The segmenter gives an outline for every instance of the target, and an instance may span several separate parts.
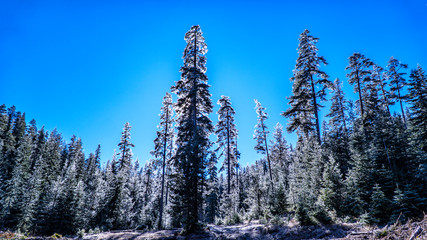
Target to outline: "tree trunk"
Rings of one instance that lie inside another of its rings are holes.
[[[160,204],[160,209],[159,216],[158,229],[161,230],[163,229],[163,200],[165,184],[165,174],[166,156],[168,131],[169,109],[166,109],[166,123],[164,135],[163,148],[163,152],[162,171],[161,189]]]
[[[231,170],[230,153],[230,126],[228,112],[227,113],[227,147],[227,156],[228,172],[227,185],[228,183],[227,193],[230,194],[230,190],[231,174]]]
[[[400,91],[398,88],[398,95],[401,108],[403,120],[405,126],[406,128],[406,119],[404,111],[401,97]]]
[[[381,85],[381,89],[383,96],[384,100],[387,110],[387,111],[389,114],[390,117],[391,115],[391,113],[389,107],[387,96],[386,96],[384,88],[382,84]]]
[[[273,191],[273,183],[271,167],[269,152],[268,148],[266,132],[265,133],[264,123],[262,119],[261,122],[262,120],[263,131],[265,143],[267,159],[268,164],[269,172],[270,181],[272,189]]]
[[[311,80],[312,94],[314,106],[314,111],[316,123],[316,127],[317,139],[319,145],[321,145],[320,124],[319,122],[318,111],[317,101],[315,89],[313,78],[313,76],[311,76]]]
[[[363,103],[361,90],[360,81],[359,75],[357,70],[356,72],[357,86],[358,87],[359,101],[361,113],[362,120],[364,117],[364,112]]]

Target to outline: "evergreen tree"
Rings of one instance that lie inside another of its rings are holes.
[[[220,105],[218,112],[218,121],[215,127],[215,133],[217,137],[217,142],[216,142],[218,146],[217,151],[219,151],[219,158],[224,157],[224,161],[222,166],[220,170],[227,169],[227,194],[230,194],[231,190],[231,181],[235,174],[235,167],[238,163],[238,155],[237,144],[235,141],[238,133],[236,127],[234,123],[234,118],[235,112],[232,106],[229,97],[225,96],[221,96],[221,100],[218,100],[218,105]]]
[[[85,222],[84,215],[84,204],[85,194],[83,191],[83,171],[80,170],[85,161],[81,140],[73,136],[67,147],[68,148],[65,163],[60,174],[56,180],[52,183],[52,187],[49,192],[50,197],[49,200],[50,203],[47,209],[49,214],[48,219],[49,225],[43,229],[38,229],[38,231],[47,234],[51,234],[55,232],[60,232],[66,234],[75,234],[77,230],[82,228]],[[45,164],[46,162],[42,161],[40,157],[40,163],[36,160],[36,169],[46,169],[46,167],[38,167],[38,164]]]
[[[321,185],[321,181],[319,181],[322,177],[323,169],[324,167],[322,162],[321,149],[314,137],[314,136],[309,139],[299,138],[293,162],[292,161],[290,180],[290,191],[289,195],[291,206],[296,212],[296,219],[303,225],[311,224],[324,221],[317,216],[319,212],[320,207],[317,201],[317,199],[320,193]]]
[[[333,211],[336,216],[343,216],[342,211],[343,211],[342,207],[343,199],[343,188],[342,179],[343,179],[339,164],[335,160],[333,157],[330,157],[328,162],[326,164],[323,174],[323,178],[322,180],[323,184],[320,194],[320,199],[328,211]]]
[[[130,187],[129,183],[130,179],[130,174],[132,167],[132,152],[131,148],[134,147],[134,144],[130,142],[131,137],[130,133],[131,127],[129,123],[127,122],[124,127],[123,130],[120,143],[118,144],[119,148],[119,152],[117,153],[118,165],[118,169],[116,177],[117,199],[116,207],[113,212],[114,216],[113,228],[120,229],[124,229],[129,225],[133,214],[129,214],[132,207],[132,201],[130,198]]]
[[[282,185],[284,193],[288,188],[288,183],[289,171],[290,159],[288,151],[288,146],[283,131],[283,126],[279,123],[277,123],[274,129],[273,136],[273,140],[270,141],[271,149],[271,159],[274,172],[273,173],[274,178],[276,183],[280,183],[280,187]]]
[[[327,153],[325,154],[331,154],[339,166],[341,173],[346,173],[349,167],[348,161],[350,157],[349,142],[349,130],[347,126],[347,118],[348,118],[346,113],[349,109],[348,102],[345,98],[344,93],[342,89],[342,84],[338,78],[334,82],[334,92],[331,100],[332,100],[330,112],[325,117],[330,117],[329,124],[323,126],[331,128],[328,132],[324,131],[325,138],[323,147]]]
[[[406,84],[406,80],[403,76],[407,74],[403,72],[400,71],[409,67],[408,66],[408,65],[402,63],[398,60],[393,57],[392,56],[388,62],[387,69],[387,76],[389,80],[391,97],[395,102],[399,101],[402,115],[404,123],[406,124],[406,121],[405,112],[403,108],[403,103],[407,98],[406,94],[404,94],[403,88],[404,88]]]
[[[371,199],[371,209],[369,213],[371,223],[378,223],[385,222],[388,218],[388,210],[391,202],[387,199],[379,184],[375,184],[373,188]]]
[[[268,140],[267,140],[269,132],[265,122],[268,118],[268,114],[265,111],[265,109],[257,99],[254,99],[256,105],[255,109],[258,117],[257,125],[255,125],[255,129],[253,137],[257,142],[256,146],[254,148],[258,153],[265,154],[267,158],[268,167],[271,187],[273,187],[273,182],[270,157],[268,146]]]
[[[217,157],[215,153],[212,153],[208,163],[207,174],[208,175],[206,187],[207,187],[205,195],[206,195],[205,199],[206,203],[205,212],[205,221],[209,223],[213,223],[216,217],[218,217],[219,207],[219,196],[220,192],[219,187],[219,182],[217,174]]]
[[[410,120],[411,124],[414,128],[413,132],[417,137],[416,145],[420,146],[421,150],[422,148],[424,152],[427,152],[427,76],[421,66],[416,67],[418,68],[412,70],[410,76],[408,83],[408,90],[409,102],[411,103],[410,110]]]
[[[173,142],[174,132],[173,125],[174,121],[173,116],[173,108],[172,97],[170,93],[166,93],[166,95],[163,99],[163,105],[161,109],[160,119],[161,121],[158,127],[159,131],[157,131],[157,137],[154,141],[155,147],[154,151],[151,152],[157,159],[161,158],[161,167],[162,171],[161,176],[161,190],[159,203],[160,207],[159,212],[159,221],[157,226],[158,230],[163,228],[163,216],[165,184],[165,173],[167,165],[171,160],[172,153],[173,149]]]
[[[290,102],[289,101],[290,109],[289,107],[282,115],[291,119],[286,129],[290,132],[297,130],[302,131],[307,138],[310,133],[315,130],[315,135],[319,145],[321,144],[319,113],[321,107],[320,102],[326,100],[326,89],[332,87],[332,83],[328,79],[328,75],[324,71],[320,70],[320,64],[327,65],[326,61],[323,56],[318,56],[318,50],[316,46],[318,38],[309,35],[309,31],[305,30],[300,36],[299,41],[297,62],[291,80],[293,83],[292,94],[289,98]]]
[[[11,228],[16,226],[22,216],[22,209],[24,208],[23,201],[23,197],[31,173],[29,167],[30,163],[30,159],[32,147],[32,135],[26,134],[21,140],[17,149],[16,158],[16,164],[14,168],[12,173],[12,177],[9,181],[5,182],[5,193],[1,198],[0,202],[2,206],[0,215],[0,219],[4,225]]]
[[[391,116],[390,108],[388,107],[393,103],[389,100],[391,99],[390,93],[386,88],[388,84],[387,83],[386,72],[385,74],[384,69],[376,64],[373,64],[372,73],[371,79],[372,83],[376,85],[381,93],[381,102],[382,107],[386,109],[388,113],[389,116]]]
[[[347,74],[348,80],[351,85],[354,85],[354,92],[359,94],[359,98],[357,101],[359,105],[360,115],[363,119],[365,110],[364,107],[365,96],[364,91],[365,82],[369,81],[371,71],[369,69],[373,64],[370,59],[359,53],[355,53],[349,57],[349,64],[346,68],[346,70],[350,70],[350,73]]]
[[[85,169],[85,173],[83,177],[84,183],[84,192],[86,193],[84,201],[85,206],[83,207],[87,210],[85,218],[85,225],[88,225],[90,227],[95,227],[96,223],[96,215],[98,214],[101,200],[101,196],[99,195],[101,180],[101,173],[100,160],[101,148],[98,144],[95,154],[91,153],[86,161]]]
[[[177,170],[175,177],[174,188],[173,211],[181,212],[183,218],[176,220],[185,225],[186,232],[191,232],[196,231],[200,228],[199,221],[199,210],[202,203],[202,185],[207,159],[207,153],[210,146],[210,142],[209,137],[213,129],[212,123],[208,116],[212,111],[213,108],[208,88],[206,72],[206,58],[207,46],[204,41],[200,27],[197,25],[192,27],[185,35],[185,39],[187,43],[183,57],[184,63],[181,69],[181,78],[172,89],[179,96],[176,105],[177,121],[177,137],[176,141],[177,147],[174,159],[174,166]]]

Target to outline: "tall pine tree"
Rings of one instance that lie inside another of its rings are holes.
[[[178,98],[175,108],[177,115],[177,137],[176,141],[177,147],[174,159],[174,166],[177,170],[177,174],[175,175],[173,207],[173,211],[179,212],[182,218],[176,220],[183,224],[187,233],[193,232],[200,229],[199,219],[201,215],[199,211],[202,203],[202,191],[208,154],[211,144],[209,137],[213,129],[212,123],[208,116],[212,111],[213,106],[210,97],[208,81],[206,74],[206,58],[207,46],[205,43],[200,26],[197,25],[192,27],[185,35],[185,40],[187,43],[183,56],[183,65],[181,68],[181,78],[172,89],[177,94]]]
[[[289,102],[290,108],[281,114],[284,116],[290,118],[287,129],[290,133],[296,130],[302,131],[307,138],[311,132],[315,131],[314,134],[319,144],[321,144],[319,113],[321,107],[320,102],[326,100],[326,89],[332,87],[332,83],[328,80],[329,76],[325,72],[320,69],[320,65],[328,65],[324,57],[318,55],[318,50],[316,44],[319,39],[310,35],[308,30],[304,30],[304,32],[300,35],[298,49],[298,56],[291,80],[293,83],[292,94],[289,98]]]
[[[224,157],[224,162],[220,170],[227,169],[227,193],[230,194],[231,188],[231,183],[232,177],[236,174],[235,169],[238,163],[238,155],[237,144],[235,141],[238,133],[234,122],[234,118],[235,112],[232,106],[229,97],[225,96],[221,96],[221,99],[217,101],[220,106],[218,113],[218,121],[215,127],[215,133],[217,137],[217,142],[219,154],[218,156],[219,158]]]
[[[350,73],[347,74],[348,80],[351,85],[354,85],[354,92],[358,93],[359,98],[357,102],[359,105],[360,117],[364,118],[365,111],[364,106],[365,97],[364,90],[365,83],[370,80],[369,79],[371,72],[369,68],[374,64],[367,58],[363,55],[359,53],[355,53],[349,57],[349,64],[346,68],[346,70],[350,70]]]
[[[267,158],[268,168],[271,186],[273,187],[273,181],[269,151],[268,146],[268,135],[269,133],[268,128],[265,122],[268,118],[268,114],[266,113],[265,109],[257,99],[253,100],[255,101],[256,107],[255,107],[258,118],[257,124],[255,127],[255,129],[253,137],[257,142],[256,146],[254,147],[257,152],[263,154],[265,154]]]
[[[405,112],[403,107],[403,103],[407,98],[407,97],[403,90],[406,84],[406,80],[403,76],[407,74],[401,70],[407,69],[409,65],[401,63],[400,61],[393,57],[392,56],[388,62],[387,69],[387,73],[386,73],[389,80],[391,97],[396,102],[398,101],[400,105],[402,115],[404,123],[406,124],[406,119]]]
[[[157,227],[159,229],[163,229],[163,218],[165,183],[166,165],[170,162],[172,154],[173,148],[173,144],[174,130],[173,125],[174,121],[173,116],[173,105],[171,93],[167,93],[163,99],[163,105],[161,108],[160,119],[160,123],[158,127],[157,136],[153,143],[155,144],[154,151],[151,152],[156,158],[161,159],[161,190],[159,203],[160,207],[159,212],[159,219]]]

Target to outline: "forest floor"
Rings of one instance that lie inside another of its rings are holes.
[[[370,239],[395,240],[399,239],[412,240],[418,239],[427,240],[427,216],[422,221],[414,222],[411,221],[403,225],[396,224],[383,227],[368,227],[361,224],[348,223],[318,226],[301,226],[291,223],[287,225],[265,225],[254,221],[250,223],[244,223],[236,225],[228,226],[208,225],[205,232],[186,236],[180,236],[180,229],[167,230],[146,232],[129,230],[125,231],[114,231],[95,234],[88,234],[83,237],[84,240],[176,240],[246,240],[253,239],[257,240],[266,239],[287,239],[291,240],[312,239],[329,239],[352,240]],[[6,237],[5,233],[0,232],[0,239],[19,239],[36,240],[59,239],[50,237],[31,237],[23,238],[17,234],[10,234]],[[72,238],[61,238],[64,239],[80,239],[76,237]]]
[[[397,239],[407,239],[411,240],[420,239],[427,240],[427,216],[422,221],[416,222],[409,222],[403,225],[396,224],[383,227],[368,227],[361,224],[339,224],[319,226],[301,226],[291,223],[287,225],[266,225],[255,222],[229,226],[208,225],[204,233],[194,234],[187,236],[179,236],[180,229],[149,232],[127,231],[102,233],[84,236],[84,240],[98,240],[102,239],[115,240],[197,240],[223,240],[270,239],[287,239],[291,240],[312,239],[338,239],[347,240],[376,239],[388,240]]]

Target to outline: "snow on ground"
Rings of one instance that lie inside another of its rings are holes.
[[[254,222],[230,226],[207,225],[205,233],[194,234],[187,236],[179,236],[180,229],[151,232],[127,231],[102,233],[98,234],[87,235],[83,238],[86,240],[98,240],[102,239],[113,240],[150,240],[148,239],[165,240],[173,239],[182,240],[201,240],[222,239],[220,240],[237,239],[241,240],[250,239],[322,239],[337,239],[345,237],[349,232],[357,226],[349,225],[351,224],[343,225],[315,226],[295,226],[265,225]]]

